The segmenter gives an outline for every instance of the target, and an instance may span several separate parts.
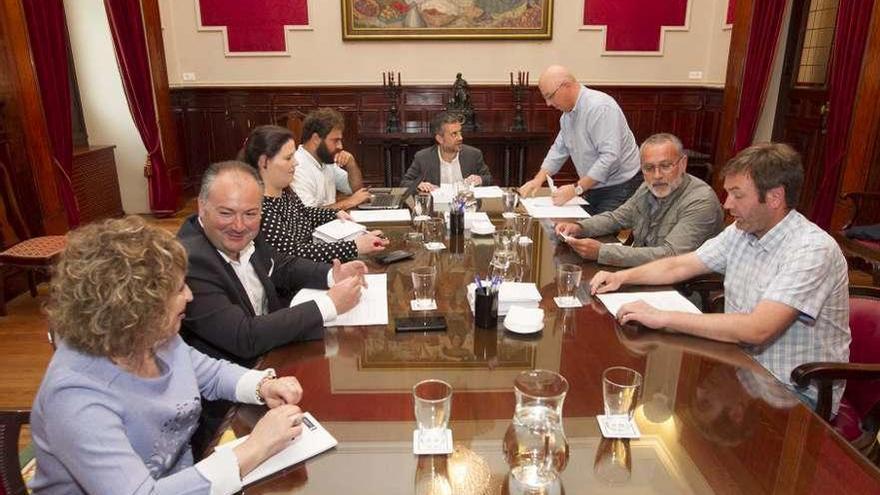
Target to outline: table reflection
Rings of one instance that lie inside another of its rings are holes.
[[[734,345],[620,326],[584,289],[599,266],[584,262],[566,246],[557,243],[549,222],[535,222],[529,227],[532,244],[524,279],[538,285],[545,314],[544,330],[527,339],[504,330],[501,322],[493,329],[475,328],[464,290],[476,272],[486,273],[494,249],[491,237],[465,235],[446,240],[448,249],[435,253],[416,247],[415,258],[386,267],[370,263],[371,271],[388,273],[389,326],[328,328],[324,341],[296,344],[273,350],[260,364],[298,377],[306,389],[302,403],[339,441],[339,446],[284,474],[250,487],[246,493],[405,493],[437,486],[435,493],[501,493],[510,488],[501,444],[514,412],[513,380],[520,371],[541,368],[559,372],[571,384],[563,410],[563,426],[570,450],[568,465],[560,477],[559,493],[773,493],[778,492],[877,493],[880,489],[880,472],[861,458],[783,386]],[[455,388],[450,423],[457,450],[448,457],[419,457],[412,455],[412,432],[415,427],[411,386],[427,377],[444,380]],[[610,366],[627,366],[644,375],[643,391],[634,417],[643,436],[630,441],[605,440],[600,433],[594,416],[603,412],[601,372]],[[437,267],[437,312],[447,317],[447,331],[397,335],[392,320],[411,314],[411,268],[428,264]],[[554,303],[556,264],[575,262],[585,270],[578,296],[585,304],[581,309],[558,309]],[[261,412],[260,408],[241,407],[230,424],[237,435],[246,434]],[[414,249],[406,237],[412,226],[382,226],[392,241],[390,249]],[[506,221],[490,213],[497,227]],[[840,482],[841,472],[846,472],[846,484]],[[491,199],[482,204],[492,210]]]

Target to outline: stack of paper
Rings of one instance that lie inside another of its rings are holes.
[[[535,198],[523,198],[521,202],[531,217],[536,218],[588,218],[590,215],[579,205],[584,205],[588,203],[580,197],[576,197],[570,200],[562,206],[557,206],[553,205],[551,197],[539,197]]]
[[[352,240],[366,231],[366,227],[356,222],[337,219],[317,227],[313,233],[313,238],[317,240],[329,243],[340,241],[348,241]]]
[[[367,286],[363,291],[359,303],[353,308],[345,313],[338,315],[335,319],[325,323],[326,327],[345,326],[376,325],[387,325],[389,321],[387,295],[387,274],[366,274],[365,279]],[[328,291],[313,289],[301,289],[293,298],[290,304],[291,307],[314,299]]]
[[[303,417],[303,426],[302,433],[288,444],[285,448],[266,460],[242,478],[242,485],[246,486],[295,464],[299,463],[333,447],[337,445],[337,441],[310,413],[306,412]],[[233,448],[247,440],[249,435],[221,445],[217,449],[228,449]]]
[[[398,209],[374,210],[362,210],[354,209],[349,212],[355,222],[365,223],[382,222],[409,222],[411,218],[409,209],[403,208]]]
[[[641,300],[657,309],[668,311],[677,311],[700,314],[701,312],[693,303],[676,291],[656,291],[654,292],[622,292],[599,294],[597,296],[606,307],[611,314],[616,315],[622,306],[627,303]]]
[[[452,184],[441,184],[441,186],[431,192],[434,204],[438,204],[439,203],[443,204],[447,203],[451,203],[453,198],[454,193]]]
[[[509,282],[503,282],[500,286],[498,292],[498,315],[502,316],[507,314],[511,306],[516,306],[524,308],[538,308],[542,298],[535,284],[531,283]],[[467,297],[472,313],[474,310],[476,285],[472,283],[467,286]]]

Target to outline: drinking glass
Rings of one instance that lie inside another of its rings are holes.
[[[573,264],[564,263],[557,266],[556,276],[556,280],[558,296],[562,298],[573,299],[580,284],[582,272],[581,266]]]
[[[443,243],[445,239],[446,224],[442,217],[432,217],[425,221],[425,232],[426,242],[438,242]]]
[[[515,214],[516,207],[519,201],[519,196],[516,190],[508,190],[503,192],[502,197],[503,203],[504,213],[511,214]]]
[[[626,415],[631,422],[638,402],[639,393],[642,383],[642,374],[632,369],[621,366],[607,368],[602,374],[603,388],[603,394],[605,415],[611,416],[618,415]]]
[[[528,370],[519,374],[514,383],[516,406],[513,420],[505,435],[502,452],[511,468],[511,476],[520,484],[532,489],[538,490],[552,484],[558,479],[559,473],[565,469],[569,455],[569,446],[562,426],[562,409],[565,397],[569,387],[567,380],[557,373],[549,370]]]
[[[434,266],[423,266],[414,268],[411,275],[413,283],[413,298],[417,307],[428,307],[433,304],[434,298],[436,278],[436,271]]]
[[[426,220],[431,215],[432,209],[432,194],[424,192],[419,192],[414,198],[413,208],[415,217],[414,220],[420,220],[418,221]]]
[[[513,227],[519,234],[521,238],[529,238],[531,234],[532,217],[528,215],[519,214],[513,218]]]
[[[418,231],[414,231],[406,233],[406,242],[407,248],[414,250],[420,249],[424,246],[425,238],[423,233]]]
[[[451,408],[452,388],[450,384],[438,379],[427,379],[419,382],[413,386],[414,411],[420,438],[430,441],[444,435],[448,425]]]

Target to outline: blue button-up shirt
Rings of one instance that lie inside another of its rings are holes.
[[[640,167],[639,150],[632,132],[620,107],[612,97],[604,93],[581,86],[577,101],[573,109],[560,117],[560,131],[545,157],[541,167],[551,175],[557,173],[570,156],[580,177],[588,176],[599,183],[593,189],[621,184],[635,176]]]

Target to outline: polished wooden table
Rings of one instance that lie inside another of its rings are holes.
[[[506,493],[507,468],[500,444],[514,412],[513,378],[522,370],[544,368],[560,372],[571,384],[564,406],[564,429],[571,449],[568,464],[561,477],[565,493],[700,493],[880,493],[880,470],[870,464],[789,391],[735,346],[634,328],[623,328],[585,293],[586,307],[561,311],[553,304],[555,264],[582,261],[565,246],[557,245],[547,225],[534,224],[532,230],[533,252],[525,277],[537,283],[544,300],[545,326],[539,335],[525,340],[502,329],[475,329],[463,290],[477,269],[485,274],[493,246],[490,238],[466,237],[447,243],[454,247],[437,255],[420,250],[414,260],[383,267],[371,264],[371,271],[388,273],[389,326],[330,328],[323,341],[295,344],[271,351],[260,365],[298,376],[304,387],[303,409],[311,412],[339,441],[339,446],[283,473],[246,489],[246,493],[383,494],[412,493],[416,478],[432,471],[447,475],[455,493]],[[454,386],[450,427],[458,450],[450,457],[412,455],[413,407],[410,387],[419,380],[431,377],[444,379]],[[639,369],[645,379],[636,417],[642,436],[636,441],[603,440],[594,417],[603,411],[601,371],[616,364]],[[393,318],[410,314],[411,268],[428,263],[436,265],[441,273],[437,295],[439,313],[445,314],[449,329],[443,333],[395,334]],[[246,405],[236,412],[231,425],[238,435],[247,433],[263,410]],[[386,227],[394,248],[405,247],[404,235],[410,226]],[[496,199],[483,205],[501,225]],[[585,262],[583,286],[599,267]],[[609,474],[621,475],[628,480],[615,484],[608,481]]]

